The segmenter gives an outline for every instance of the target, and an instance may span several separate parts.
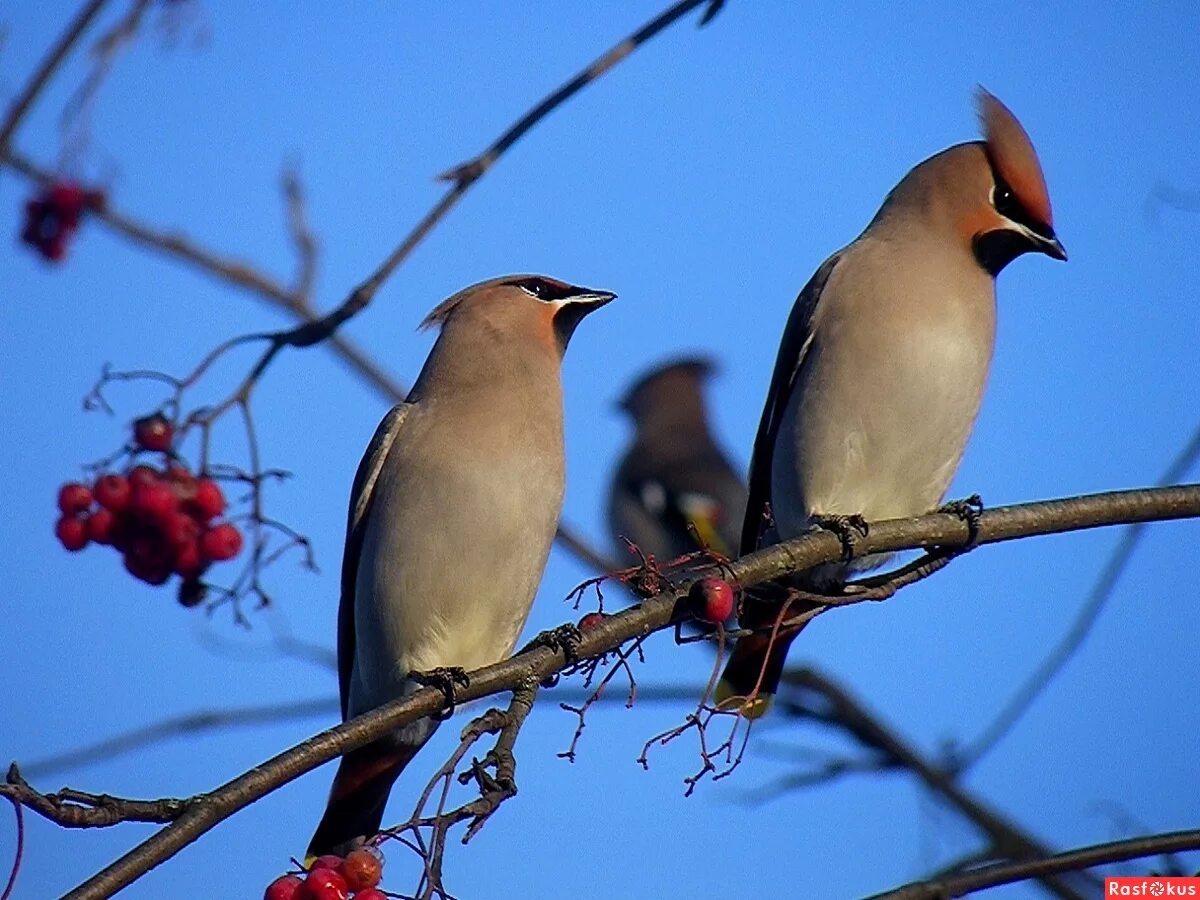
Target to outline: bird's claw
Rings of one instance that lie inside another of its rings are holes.
[[[978,543],[980,515],[985,507],[979,494],[973,494],[965,498],[948,502],[939,507],[937,512],[955,515],[966,523],[968,530],[968,542],[960,549],[964,551],[972,549]]]
[[[561,650],[569,667],[578,662],[578,649],[583,639],[583,635],[580,629],[574,624],[568,623],[540,633],[536,636],[523,648],[521,652],[540,647],[545,647],[557,651]],[[554,687],[558,681],[558,675],[554,674],[549,676],[541,682],[541,686],[549,688]]]
[[[437,667],[426,672],[413,671],[409,673],[409,679],[422,686],[436,688],[442,692],[446,701],[446,706],[433,717],[437,721],[444,721],[453,715],[457,706],[456,693],[456,687],[467,688],[471,682],[463,667]]]
[[[869,532],[869,525],[863,516],[859,514],[847,515],[826,515],[818,514],[811,517],[812,524],[818,528],[831,532],[837,536],[842,545],[844,562],[853,558],[858,538],[867,536]]]

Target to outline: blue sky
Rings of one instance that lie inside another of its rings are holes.
[[[629,434],[613,402],[644,367],[679,351],[706,351],[721,362],[711,399],[718,432],[740,465],[746,463],[781,328],[795,295],[822,259],[856,235],[907,168],[946,146],[977,136],[971,89],[981,83],[1016,111],[1038,147],[1070,263],[1023,257],[1000,276],[998,348],[984,408],[952,494],[979,492],[990,505],[1153,483],[1196,426],[1196,215],[1146,206],[1157,183],[1197,190],[1196,5],[987,3],[974,6],[731,2],[708,29],[679,24],[553,115],[497,165],[346,330],[401,379],[412,381],[432,340],[414,327],[433,304],[465,284],[508,271],[540,271],[621,295],[579,329],[565,363],[569,483],[564,518],[599,543],[607,477]],[[6,578],[3,756],[29,762],[168,715],[207,708],[335,695],[327,669],[270,654],[272,626],[331,647],[345,504],[355,465],[385,406],[321,349],[284,354],[258,390],[257,408],[265,460],[296,475],[268,495],[272,513],[313,538],[323,574],[282,563],[269,577],[279,608],[243,633],[227,617],[180,610],[169,592],[134,583],[108,551],[67,557],[51,536],[56,487],[121,441],[123,422],[155,402],[136,388],[113,394],[121,416],[82,415],[79,402],[103,365],[184,371],[223,338],[284,323],[252,297],[152,255],[86,222],[65,266],[50,269],[16,242],[27,183],[0,171],[0,390],[8,415],[0,452],[8,515],[0,519],[0,570]],[[473,155],[544,94],[660,9],[661,1],[612,4],[319,5],[203,3],[173,47],[151,28],[117,64],[94,107],[84,166],[122,209],[290,279],[293,268],[276,183],[286,160],[300,167],[321,249],[317,303],[329,307],[370,271],[441,193],[431,176]],[[838,898],[879,890],[915,877],[977,846],[971,831],[902,776],[866,776],[753,804],[750,792],[790,769],[765,745],[837,746],[819,730],[761,731],[738,775],[682,798],[696,749],[685,740],[655,754],[646,773],[634,761],[645,739],[686,715],[684,704],[605,709],[592,716],[575,765],[557,759],[574,726],[547,695],[519,741],[521,791],[467,849],[451,848],[447,883],[461,896],[726,896],[733,885],[759,894]],[[1188,549],[1200,542],[1200,524],[1154,526],[1085,647],[1016,730],[968,776],[968,787],[1060,848],[1118,837],[1112,803],[1156,831],[1196,826],[1200,813],[1194,782],[1200,724],[1194,642],[1200,619]],[[888,603],[831,614],[804,634],[792,655],[834,673],[926,751],[976,734],[1064,630],[1119,535],[1104,530],[982,549]],[[238,815],[125,892],[135,897],[254,896],[306,843],[332,774],[323,768]],[[145,798],[205,791],[333,721],[318,719],[188,738],[49,775],[36,782]],[[65,891],[151,832],[146,825],[67,833],[30,816],[18,899]],[[69,13],[27,3],[1,12],[0,98],[13,96]],[[58,115],[87,68],[77,53],[19,132],[15,146],[45,163],[59,157]],[[665,635],[649,642],[642,683],[703,683],[710,665],[702,650],[677,651]],[[528,633],[575,617],[560,598],[589,572],[559,550],[553,553]],[[398,822],[451,741],[446,727],[395,790],[388,818]],[[387,887],[411,888],[409,861],[393,850]],[[219,396],[245,359],[219,372],[200,401]],[[0,866],[12,857],[14,829],[0,812]],[[996,896],[1036,896],[1023,886]]]

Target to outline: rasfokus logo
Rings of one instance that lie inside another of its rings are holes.
[[[1105,877],[1104,897],[1134,897],[1157,898],[1193,897],[1200,898],[1200,877],[1125,876],[1127,877]]]

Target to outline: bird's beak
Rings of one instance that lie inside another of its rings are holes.
[[[553,314],[553,325],[556,335],[560,352],[564,351],[576,327],[587,315],[612,301],[617,296],[611,292],[581,288],[576,292],[556,302],[556,307]]]
[[[585,314],[601,307],[615,299],[616,294],[612,292],[581,288],[578,293],[574,293],[560,301],[559,309],[566,307],[576,306],[583,307]]]
[[[1038,251],[1054,259],[1062,261],[1067,261],[1068,257],[1066,250],[1060,240],[1052,232],[1047,236],[1037,235],[1033,235],[1035,245]]]

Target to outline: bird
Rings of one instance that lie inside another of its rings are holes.
[[[752,454],[748,503],[740,548],[742,553],[799,536],[816,527],[924,514],[941,503],[961,459],[981,403],[994,346],[996,312],[995,277],[1018,256],[1032,252],[1065,261],[1067,254],[1056,233],[1044,174],[1030,138],[1011,110],[981,86],[975,95],[984,138],[952,146],[913,167],[890,192],[863,233],[820,265],[795,302],[784,330]],[[767,712],[780,680],[786,653],[799,628],[781,628],[773,640],[769,632],[779,613],[743,603],[742,626],[761,630],[740,639],[731,654],[714,700],[753,719]],[[847,577],[883,563],[885,555],[817,567],[796,580],[801,589],[827,593],[845,589]]]
[[[704,548],[729,558],[738,548],[747,495],[744,477],[738,474],[710,430],[703,388],[715,370],[712,360],[697,355],[670,360],[645,373],[625,393],[618,406],[634,420],[635,436],[614,472],[609,492],[607,519],[614,546],[623,550],[627,539],[644,554],[664,563]]]
[[[463,673],[507,658],[525,624],[550,551],[561,510],[565,482],[561,361],[572,334],[584,317],[616,297],[610,292],[579,287],[541,275],[511,275],[468,286],[437,306],[420,326],[441,330],[409,395],[383,417],[359,465],[351,491],[341,577],[337,643],[341,714],[345,721],[411,692],[431,680],[421,673],[461,679]],[[398,776],[431,736],[439,723],[426,717],[341,758],[324,813],[311,840],[306,858],[343,853],[378,832],[390,791]]]

